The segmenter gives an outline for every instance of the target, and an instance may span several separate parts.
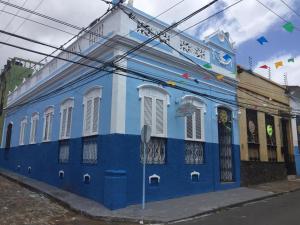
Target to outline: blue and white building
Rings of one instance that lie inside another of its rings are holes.
[[[218,31],[202,41],[173,29],[158,40],[154,41],[118,62],[119,69],[115,70],[109,67],[102,71],[57,59],[52,60],[30,78],[26,80],[9,95],[7,106],[0,158],[0,167],[36,179],[99,202],[111,209],[126,207],[127,205],[140,203],[142,199],[142,173],[141,128],[146,124],[152,127],[151,141],[148,145],[146,159],[146,202],[238,187],[240,183],[240,154],[238,120],[238,108],[236,104],[236,63],[234,49],[228,33]],[[149,28],[139,25],[121,10],[117,9],[92,26],[89,33],[85,33],[69,46],[68,50],[107,62],[113,61],[135,46],[152,36],[148,29],[155,33],[165,29],[168,25],[143,13],[129,5],[123,5],[124,9]],[[93,61],[62,51],[58,57],[101,68],[100,62]],[[155,83],[137,74],[143,74],[161,81]]]

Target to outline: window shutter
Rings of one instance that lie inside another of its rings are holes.
[[[32,128],[31,132],[32,130],[31,135],[31,143],[35,143],[36,141],[36,133],[37,119],[35,118],[33,118],[32,123]]]
[[[144,97],[144,125],[150,125],[152,128],[152,98],[148,97]]]
[[[200,140],[201,138],[201,126],[202,128],[201,119],[201,109],[197,109],[195,113],[195,123],[196,135],[196,139]]]
[[[85,128],[86,134],[89,134],[91,130],[91,118],[92,114],[91,116],[92,110],[92,100],[88,100],[86,106],[85,124]]]
[[[52,127],[53,113],[49,113],[49,120],[48,129],[48,133],[47,140],[51,140]]]
[[[63,138],[67,135],[65,134],[66,128],[66,124],[67,110],[65,107],[63,110],[62,117],[62,119],[61,124],[62,122],[61,129],[61,138]]]
[[[94,99],[93,117],[93,133],[97,132],[98,130],[99,114],[99,105],[100,99],[101,98],[97,97],[95,98]]]
[[[68,138],[70,137],[71,129],[72,114],[73,108],[71,107],[68,108],[68,113],[66,123],[67,124],[66,127],[66,133],[65,137]]]
[[[164,104],[163,100],[157,99],[156,100],[156,133],[161,135],[164,134],[164,117],[163,112]]]
[[[44,133],[44,137],[43,140],[48,140],[48,136],[49,126],[49,114],[46,114],[45,119]]]
[[[25,121],[23,121],[21,122],[20,137],[19,144],[24,144],[25,129],[25,125],[26,125]]]
[[[192,139],[193,137],[193,117],[191,114],[190,116],[186,116],[186,137]]]

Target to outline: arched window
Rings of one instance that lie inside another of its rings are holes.
[[[204,127],[205,125],[204,114],[206,110],[205,104],[203,103],[201,99],[195,96],[187,95],[182,98],[181,105],[189,111],[190,111],[190,114],[186,115],[184,119],[185,121],[185,164],[200,164],[204,163],[204,146],[205,136],[204,131],[205,131]]]
[[[153,85],[143,85],[139,87],[139,96],[141,99],[141,128],[145,125],[151,126],[152,130],[152,136],[157,137],[167,137],[167,106],[169,103],[169,96],[168,92],[164,89],[160,87]]]
[[[30,139],[29,143],[31,144],[35,144],[37,141],[37,129],[38,125],[39,115],[36,111],[36,113],[33,113],[31,119],[31,126],[30,135]]]
[[[197,141],[203,141],[205,140],[204,129],[204,118],[205,106],[199,98],[192,96],[185,96],[182,101],[184,103],[190,103],[194,108],[194,109],[192,114],[185,117],[185,138],[186,140]]]
[[[141,128],[145,125],[151,126],[151,139],[147,146],[147,152],[146,163],[151,164],[161,164],[165,163],[166,149],[167,125],[167,107],[169,103],[169,96],[168,92],[164,89],[158,86],[146,84],[139,87],[139,96],[141,100]],[[145,161],[144,160],[144,155],[142,150],[141,153],[141,162]]]
[[[47,108],[44,113],[44,122],[43,137],[43,141],[49,141],[51,140],[52,126],[53,121],[54,107],[51,106]]]
[[[62,102],[60,109],[60,115],[61,113],[60,120],[60,139],[69,139],[71,135],[72,116],[73,112],[74,104],[74,99],[70,98],[69,98]]]
[[[91,89],[84,95],[83,103],[84,105],[83,132],[83,135],[86,136],[96,135],[98,134],[99,122],[99,115],[100,99],[102,94],[101,89],[100,87],[95,87]]]
[[[6,138],[5,148],[8,149],[11,147],[11,140],[12,132],[13,124],[11,123],[9,123],[7,127]]]
[[[24,145],[25,143],[25,134],[27,123],[27,117],[26,117],[24,118],[23,118],[20,124],[20,132],[19,141],[19,145]]]

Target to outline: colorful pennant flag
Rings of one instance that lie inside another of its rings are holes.
[[[166,82],[168,85],[175,86],[176,86],[176,82],[172,81],[168,81]]]
[[[186,79],[189,79],[189,74],[188,73],[184,73],[183,75],[182,73],[182,77]]]
[[[264,43],[268,43],[268,40],[263,36],[257,39],[257,40],[262,46]]]
[[[212,69],[212,68],[211,64],[208,63],[204,65],[202,66],[208,69]]]
[[[283,27],[286,31],[291,33],[292,32],[293,32],[295,28],[293,24],[290,22],[289,22],[285,24],[284,23]]]
[[[290,58],[289,60],[288,58],[288,62],[294,62],[296,60],[294,58]]]
[[[224,76],[224,75],[217,74],[219,75],[216,76],[217,80],[223,80]]]
[[[266,65],[263,65],[258,68],[266,69],[268,69],[270,68]]]
[[[277,61],[279,62],[275,62],[275,65],[276,69],[277,69],[283,66],[283,61]]]
[[[223,57],[225,61],[226,60],[227,61],[231,59],[231,56],[229,54],[225,54]]]

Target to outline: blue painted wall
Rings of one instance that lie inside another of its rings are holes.
[[[299,146],[295,146],[294,149],[295,162],[296,168],[296,172],[297,176],[300,176],[300,157]]]
[[[70,159],[69,163],[63,164],[58,163],[58,152],[59,146],[58,142],[53,142],[17,147],[7,150],[1,149],[0,154],[0,166],[21,174],[50,184],[105,204],[104,198],[104,193],[114,196],[125,190],[126,201],[126,205],[133,204],[141,202],[142,188],[142,165],[140,162],[140,137],[135,135],[127,135],[113,134],[111,135],[100,135],[98,138],[98,163],[94,165],[82,164],[82,138],[71,139],[70,155]],[[147,165],[146,172],[147,177],[156,174],[160,176],[161,180],[158,186],[152,186],[147,181],[146,197],[147,201],[159,200],[200,193],[217,190],[222,190],[239,186],[239,146],[233,145],[234,167],[234,183],[220,183],[219,172],[219,152],[217,144],[209,143],[205,143],[205,162],[201,165],[186,165],[184,161],[184,141],[176,139],[168,139],[167,144],[167,157],[166,164],[162,165]],[[120,182],[118,188],[111,194],[111,187],[106,185],[105,171],[126,171],[125,182]],[[200,178],[199,182],[192,182],[190,173],[194,171],[200,172]],[[87,173],[91,176],[91,181],[88,185],[83,182],[83,175]],[[120,208],[126,206],[120,203],[112,205],[106,204],[106,206],[112,209]],[[59,170],[63,170],[65,175],[62,180],[59,176]],[[31,173],[28,173],[28,167],[32,168]]]

